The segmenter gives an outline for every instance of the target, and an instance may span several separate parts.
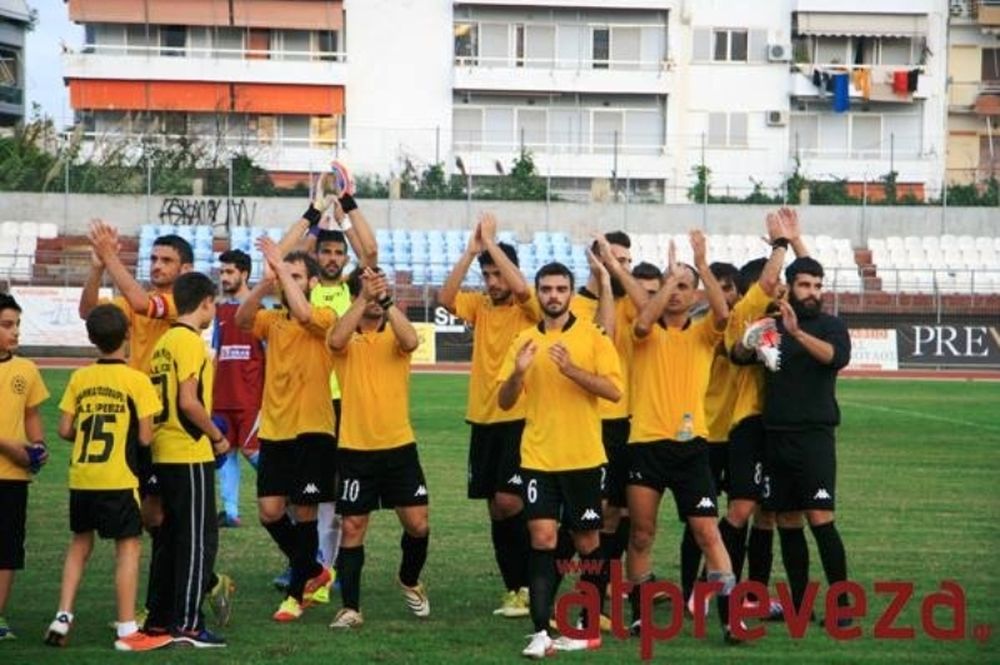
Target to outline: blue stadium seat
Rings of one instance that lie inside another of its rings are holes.
[[[429,230],[427,233],[427,239],[429,247],[434,248],[444,248],[446,243],[445,235],[443,231],[439,230]]]
[[[210,240],[213,238],[213,227],[206,225],[201,225],[196,227],[195,228],[195,239],[201,239],[206,238]]]
[[[438,265],[432,265],[430,269],[430,283],[438,285],[443,284],[447,278],[449,271],[444,266]]]
[[[176,233],[178,236],[193,244],[195,235],[194,228],[189,226],[183,226],[177,228]]]
[[[500,242],[504,242],[508,244],[516,244],[516,234],[511,231],[500,231],[497,235],[497,237]]]
[[[285,229],[278,227],[271,227],[266,230],[266,234],[273,240],[277,243],[281,240],[285,233]]]
[[[157,237],[176,233],[176,228],[174,225],[166,224],[158,225],[156,233]]]

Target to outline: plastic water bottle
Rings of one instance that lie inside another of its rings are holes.
[[[684,413],[680,427],[677,433],[677,440],[683,442],[692,440],[694,437],[694,424],[693,415],[689,412]]]

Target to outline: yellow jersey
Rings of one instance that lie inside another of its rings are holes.
[[[76,370],[71,376],[59,406],[60,410],[75,417],[76,434],[70,459],[69,484],[70,489],[93,490],[137,489],[138,481],[136,477],[139,421],[161,413],[162,405],[148,376],[127,366],[124,360],[101,359],[92,365]]]
[[[482,293],[462,292],[456,295],[453,313],[467,322],[473,329],[472,365],[469,380],[466,420],[471,423],[488,424],[520,420],[525,417],[523,401],[519,400],[511,410],[504,411],[499,408],[497,395],[499,387],[496,381],[501,365],[514,337],[523,330],[537,323],[541,319],[534,294],[523,303],[513,302],[496,306],[488,295]]]
[[[524,468],[547,472],[594,468],[607,462],[602,439],[599,398],[564,375],[549,355],[549,349],[557,343],[565,345],[573,364],[585,371],[607,378],[621,391],[623,383],[618,355],[610,338],[592,321],[581,319],[572,314],[562,330],[546,331],[543,322],[524,330],[516,336],[507,354],[497,379],[499,383],[505,382],[514,371],[516,355],[525,343],[532,340],[537,346],[536,353],[524,376],[521,399],[525,403],[526,422],[521,443],[521,464]]]
[[[705,396],[705,409],[708,433],[707,438],[708,443],[724,443],[728,441],[728,435],[731,428],[731,414],[736,395],[734,381],[738,367],[730,361],[724,345],[721,341],[716,345],[711,367],[709,383]]]
[[[409,394],[411,354],[401,349],[391,327],[386,322],[376,331],[354,333],[344,350],[334,353],[334,366],[344,391],[341,406],[341,420],[339,448],[365,451],[390,449],[413,443],[415,439],[409,416]]]
[[[629,444],[638,444],[666,440],[681,441],[687,436],[707,438],[708,432],[705,410],[705,399],[715,347],[723,338],[723,329],[716,329],[713,317],[709,315],[697,321],[688,320],[683,328],[666,327],[659,321],[655,322],[649,334],[642,338],[636,338],[632,373],[633,409]]]
[[[50,396],[36,365],[30,360],[12,355],[5,360],[0,360],[0,438],[28,443],[25,429],[25,410],[38,406]],[[29,481],[31,476],[28,469],[19,465],[0,452],[0,480],[10,480]]]
[[[601,399],[599,403],[600,415],[602,419],[620,419],[629,417],[631,410],[629,390],[629,374],[634,350],[631,329],[638,314],[637,309],[630,297],[625,296],[614,299],[615,327],[613,333],[612,340],[619,357],[624,389],[622,398],[616,403]],[[588,291],[582,290],[571,299],[571,310],[579,318],[594,322],[596,316],[599,302],[598,298]]]
[[[733,400],[730,429],[748,417],[761,414],[763,406],[764,374],[765,368],[757,362],[750,365],[736,365],[733,378]],[[772,300],[763,290],[758,283],[754,283],[743,297],[732,309],[725,333],[724,343],[728,353],[742,337],[748,324],[763,317]]]
[[[163,407],[159,414],[154,417],[154,436],[152,448],[153,463],[172,464],[193,464],[214,461],[214,453],[209,438],[182,413],[179,407],[179,385],[190,378],[197,379],[197,397],[210,415],[212,408],[214,366],[206,343],[199,332],[183,324],[174,324],[159,340],[153,350],[150,375]]]
[[[265,359],[265,372],[259,439],[273,442],[294,440],[299,434],[312,433],[333,434],[335,425],[332,401],[328,390],[323,390],[320,386],[329,386],[329,377],[333,369],[332,353],[326,345],[326,331],[336,323],[337,316],[332,309],[313,307],[310,321],[305,325],[290,317],[286,310],[261,310],[256,313],[253,325],[253,335],[266,342]]]
[[[163,294],[153,291],[148,293],[149,305],[147,312],[136,312],[124,296],[115,297],[111,302],[124,312],[129,322],[129,366],[143,372],[147,371],[155,344],[176,319],[177,313],[172,294]]]
[[[338,317],[343,315],[352,304],[352,299],[346,281],[333,285],[318,285],[312,288],[310,295],[310,304],[315,307],[325,307],[335,312]],[[335,372],[331,372],[329,382],[332,399],[336,400],[342,397],[340,386]]]

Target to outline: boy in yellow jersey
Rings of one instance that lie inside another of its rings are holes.
[[[725,491],[728,495],[726,468],[728,449],[729,420],[734,396],[732,381],[735,366],[730,361],[721,339],[715,348],[710,373],[710,378],[705,397],[705,410],[708,434],[706,441],[708,445],[709,460],[714,484],[718,495]],[[684,598],[690,602],[701,559],[701,549],[696,541],[689,525],[685,522],[680,548],[681,586]],[[738,299],[738,289],[737,285],[739,270],[732,264],[713,261],[709,268],[721,288],[726,300],[727,306],[731,309]],[[740,567],[734,560],[733,565],[738,580]],[[688,609],[693,612],[693,605]]]
[[[176,322],[157,342],[151,360],[151,379],[159,394],[164,408],[154,419],[155,430],[152,448],[155,475],[159,481],[164,516],[159,539],[160,551],[155,553],[150,572],[150,600],[146,630],[152,634],[169,631],[176,642],[197,647],[225,647],[225,640],[205,629],[202,604],[206,596],[219,582],[213,572],[218,545],[218,524],[216,516],[214,478],[216,456],[228,452],[229,442],[211,419],[214,366],[202,333],[214,321],[216,288],[211,279],[201,273],[191,272],[180,276],[174,283],[173,292],[178,314]]]
[[[314,258],[303,252],[292,252],[282,258],[278,246],[265,237],[258,242],[267,264],[264,276],[236,311],[237,326],[251,332],[266,344],[264,385],[259,434],[260,446],[257,481],[259,518],[293,569],[287,596],[272,617],[281,623],[298,619],[315,591],[332,583],[331,571],[317,562],[317,504],[334,499],[335,453],[334,414],[329,392],[329,377],[332,370],[332,357],[326,346],[326,332],[336,321],[336,313],[328,308],[310,306],[308,298],[318,279],[318,267]],[[273,291],[279,281],[283,310],[261,310],[262,299]],[[285,511],[289,504],[294,508],[294,524]]]
[[[528,616],[527,560],[530,549],[521,496],[523,482],[520,473],[520,442],[524,424],[524,407],[520,401],[509,411],[501,411],[497,403],[496,375],[515,335],[538,322],[537,302],[519,269],[516,248],[496,240],[497,220],[492,214],[483,213],[466,249],[438,293],[438,302],[473,328],[472,367],[469,378],[469,393],[466,419],[471,425],[468,464],[468,499],[487,499],[494,553],[506,590],[495,615],[511,618]],[[474,260],[478,260],[486,293],[460,291],[461,284]]]
[[[18,345],[21,315],[21,309],[15,299],[8,294],[0,293],[0,415],[0,535],[0,641],[15,638],[4,617],[5,606],[13,583],[15,571],[24,568],[27,500],[31,473],[38,471],[48,458],[44,442],[43,428],[39,407],[50,395],[34,362],[13,355]]]
[[[403,312],[395,306],[383,274],[367,268],[354,272],[348,282],[355,299],[349,309],[330,332],[326,340],[334,355],[335,368],[344,391],[338,460],[339,487],[336,505],[343,522],[343,540],[337,565],[343,604],[329,626],[335,629],[351,629],[364,623],[360,608],[361,573],[364,562],[364,541],[371,512],[380,508],[393,508],[403,529],[401,544],[402,556],[397,579],[409,610],[420,619],[429,616],[431,606],[419,576],[426,561],[429,540],[428,509],[429,496],[409,417],[409,384],[411,355],[420,343],[416,331]]]
[[[94,544],[94,534],[115,540],[116,558],[115,581],[118,615],[115,648],[122,651],[146,651],[166,646],[173,641],[169,635],[150,636],[140,631],[136,622],[135,611],[142,529],[138,498],[136,469],[138,446],[149,446],[152,439],[152,418],[161,411],[162,405],[147,375],[126,366],[125,353],[129,323],[122,310],[110,303],[94,307],[86,319],[88,338],[99,349],[100,357],[96,363],[73,372],[60,404],[59,436],[73,443],[69,472],[71,541],[65,557],[58,611],[48,630],[46,644],[65,647],[72,624],[75,597]]]
[[[560,518],[567,523],[576,550],[586,565],[583,580],[595,586],[602,601],[604,596],[602,568],[604,564],[600,543],[602,481],[607,460],[602,443],[598,401],[602,398],[616,403],[622,396],[622,380],[619,360],[612,341],[598,326],[569,312],[573,290],[573,274],[561,263],[548,263],[536,273],[535,286],[543,315],[540,323],[519,333],[510,347],[497,379],[501,384],[497,397],[501,409],[510,409],[523,399],[526,421],[521,443],[521,462],[526,516],[531,539],[529,563],[530,610],[534,631],[523,655],[537,659],[553,654],[557,646],[570,650],[599,648],[601,639],[581,640],[562,638],[555,644],[548,633],[556,585],[555,551]],[[584,625],[591,630],[600,618],[584,614]]]
[[[629,482],[627,490],[631,527],[627,566],[630,581],[636,584],[632,594],[633,630],[641,625],[639,585],[652,579],[651,558],[658,509],[663,492],[669,487],[673,493],[681,522],[688,522],[706,558],[708,580],[722,583],[718,605],[726,640],[732,641],[728,618],[728,596],[735,583],[730,561],[719,533],[715,492],[705,440],[707,432],[704,402],[714,350],[722,338],[729,310],[721,289],[708,267],[705,236],[695,229],[690,235],[696,267],[676,263],[672,244],[667,275],[659,292],[643,308],[634,325],[635,344],[632,375],[633,415],[629,445]],[[699,273],[703,276],[711,314],[698,321],[692,321],[689,312],[696,296]]]

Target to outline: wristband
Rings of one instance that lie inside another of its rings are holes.
[[[786,238],[780,237],[771,242],[772,249],[781,248],[787,250],[791,242]]]
[[[339,199],[342,210],[346,213],[348,213],[359,208],[355,200],[351,194],[343,194]]]
[[[307,235],[318,239],[319,234],[321,230],[318,224],[316,225],[310,225],[307,231]]]
[[[385,311],[395,303],[391,295],[387,295],[378,301],[378,303]]]
[[[318,225],[321,219],[322,215],[321,211],[317,209],[314,205],[310,204],[309,208],[303,213],[302,217],[308,221],[311,227]]]

